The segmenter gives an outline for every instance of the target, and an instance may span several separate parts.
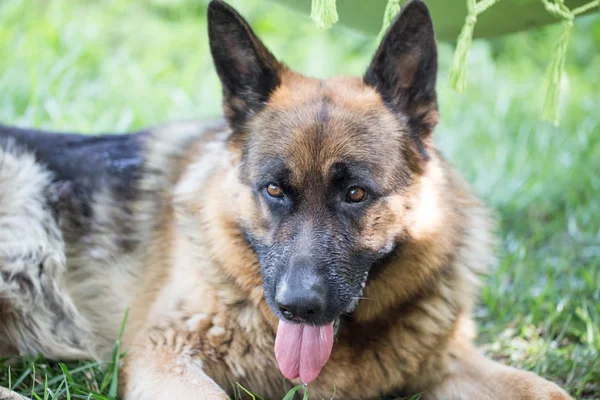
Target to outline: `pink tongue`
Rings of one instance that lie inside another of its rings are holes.
[[[333,342],[333,323],[323,326],[315,326],[303,324],[297,324],[280,321],[278,327],[275,344],[275,354],[281,371],[284,376],[291,380],[300,378],[303,383],[307,383],[311,382],[317,378],[321,370],[329,358],[332,350]]]

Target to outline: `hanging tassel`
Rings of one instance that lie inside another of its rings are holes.
[[[573,25],[573,21],[569,19],[562,22],[562,31],[555,49],[555,54],[546,74],[545,86],[546,94],[543,107],[542,118],[548,121],[553,121],[555,126],[559,126],[559,111],[560,89],[562,77],[564,73],[564,69],[569,38]]]
[[[592,9],[600,6],[600,0],[594,0],[577,8],[571,10],[564,4],[564,0],[541,0],[547,11],[556,16],[563,19],[561,34],[556,45],[554,58],[549,66],[546,76],[545,85],[546,94],[542,112],[542,119],[553,122],[555,126],[559,126],[560,118],[559,108],[560,102],[560,89],[562,78],[564,74],[564,69],[568,44],[573,25],[574,18],[578,15],[585,13]]]
[[[378,35],[377,39],[377,43],[381,42],[388,29],[395,18],[401,10],[401,0],[388,0],[388,2],[384,14],[382,27]]]
[[[476,14],[469,14],[467,17],[457,42],[457,47],[454,54],[453,63],[450,72],[450,84],[453,89],[460,93],[464,93],[466,89],[466,67],[468,52],[471,45],[474,28],[477,21]]]
[[[498,0],[482,0],[478,2],[475,0],[467,0],[467,16],[463,27],[457,41],[457,47],[454,54],[453,63],[449,75],[451,87],[459,93],[464,93],[467,85],[466,80],[466,69],[468,52],[471,44],[475,25],[477,21],[477,16],[495,4]]]
[[[338,16],[336,6],[336,0],[312,0],[312,6],[311,15],[312,19],[316,22],[319,28],[325,29],[329,28],[338,21]]]

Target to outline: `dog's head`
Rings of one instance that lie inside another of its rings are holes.
[[[208,10],[210,47],[223,89],[225,115],[232,129],[232,145],[241,151],[240,179],[252,192],[252,216],[242,221],[244,230],[260,260],[266,300],[281,321],[277,338],[277,354],[281,369],[288,378],[300,377],[306,382],[314,379],[329,356],[335,323],[343,313],[350,313],[355,308],[373,266],[390,254],[404,238],[409,221],[405,221],[406,193],[414,178],[420,174],[429,157],[431,133],[438,120],[435,86],[437,67],[437,54],[431,18],[423,1],[413,0],[407,4],[389,29],[363,77],[341,77],[324,80],[309,78],[290,71],[269,52],[238,13],[221,1],[212,1]],[[317,344],[304,346],[311,339]]]

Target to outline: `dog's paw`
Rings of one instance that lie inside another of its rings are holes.
[[[532,393],[523,398],[523,400],[574,400],[571,396],[563,390],[554,384],[549,384],[553,386],[546,388],[542,389],[538,388]]]
[[[511,397],[520,400],[573,400],[571,396],[557,385],[530,372],[518,371],[515,373],[510,375],[510,379],[505,383],[507,388],[511,388],[519,395]]]
[[[29,399],[18,394],[3,387],[0,387],[0,400],[29,400]]]

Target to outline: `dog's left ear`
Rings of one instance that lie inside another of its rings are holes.
[[[208,7],[208,28],[210,47],[215,67],[221,81],[223,91],[224,113],[229,122],[234,130],[243,130],[243,125],[252,114],[258,111],[264,106],[270,95],[280,83],[280,73],[283,67],[256,36],[246,21],[231,7],[221,0],[212,0]]]
[[[437,51],[432,21],[427,7],[422,0],[412,0],[404,6],[400,14],[391,25],[380,45],[364,77],[364,83],[374,87],[379,92],[385,102],[396,114],[408,116],[410,126],[417,130],[418,137],[422,138],[431,133],[439,118],[435,89],[437,69]]]

